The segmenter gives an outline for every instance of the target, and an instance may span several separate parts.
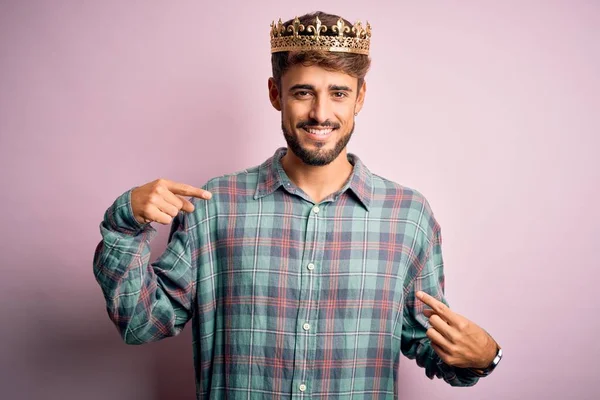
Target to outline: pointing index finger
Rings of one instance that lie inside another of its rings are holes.
[[[209,199],[213,196],[211,193],[205,190],[186,184],[174,182],[167,183],[167,187],[172,193],[180,195],[193,197],[203,199]]]
[[[451,317],[451,311],[448,306],[442,302],[438,300],[432,296],[422,291],[418,291],[416,294],[417,298],[427,305],[431,307],[434,311],[438,315],[448,322]]]

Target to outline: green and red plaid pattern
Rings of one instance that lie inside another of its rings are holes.
[[[196,210],[189,214],[181,212],[172,223],[167,250],[150,265],[150,242],[157,231],[149,224],[141,225],[133,218],[129,190],[119,197],[106,212],[100,227],[102,238],[94,257],[94,273],[106,299],[108,313],[127,344],[142,344],[178,334],[191,319],[198,399],[272,399],[276,398],[329,399],[397,399],[396,377],[401,352],[424,368],[428,378],[439,377],[453,385],[466,386],[475,384],[478,378],[468,370],[448,366],[435,354],[426,335],[428,324],[422,305],[414,296],[420,289],[445,302],[440,229],[425,198],[417,192],[370,173],[356,155],[347,156],[355,168],[345,187],[317,204],[288,179],[279,161],[287,149],[281,148],[261,166],[210,180],[203,188],[213,193],[212,200],[192,199]]]

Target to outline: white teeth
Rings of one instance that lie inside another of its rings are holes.
[[[334,130],[330,128],[328,129],[313,129],[307,128],[306,131],[312,134],[319,135],[326,135],[332,132]]]

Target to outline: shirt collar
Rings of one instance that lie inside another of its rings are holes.
[[[287,188],[293,186],[293,184],[285,172],[281,164],[281,158],[287,153],[287,148],[282,147],[276,150],[274,155],[259,166],[257,188],[253,199],[258,199],[269,195],[281,187]],[[356,155],[350,153],[347,155],[349,161],[353,166],[352,174],[347,182],[339,193],[342,193],[349,189],[352,191],[368,212],[371,203],[372,195],[372,174],[368,169]]]

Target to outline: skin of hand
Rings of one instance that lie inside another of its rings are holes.
[[[185,184],[171,181],[167,179],[158,179],[141,186],[137,187],[132,190],[131,197],[131,204],[134,216],[137,221],[142,224],[153,222],[157,222],[166,225],[170,224],[180,211],[193,212],[194,208],[193,204],[183,196],[209,200],[212,196],[211,192]]]
[[[431,327],[427,331],[427,335],[434,350],[446,364],[461,368],[469,368],[480,370],[487,368],[496,356],[499,346],[491,336],[483,329],[463,316],[454,312],[446,305],[425,292],[419,291],[416,295],[418,299],[432,309],[424,309],[424,315],[429,318]]]

